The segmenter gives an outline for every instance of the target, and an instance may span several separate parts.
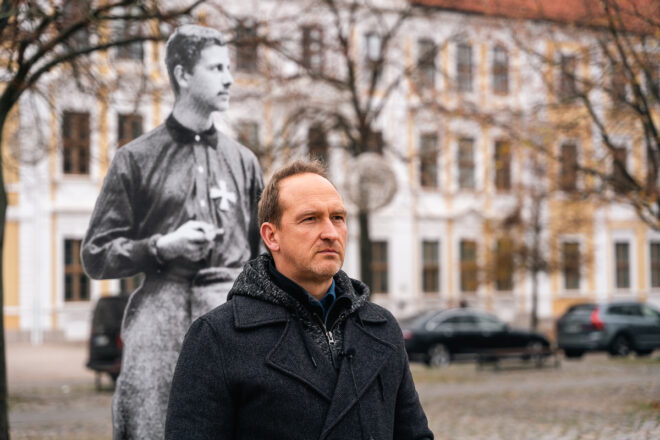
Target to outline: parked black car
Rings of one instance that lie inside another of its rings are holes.
[[[556,323],[558,347],[564,351],[566,357],[578,358],[588,351],[606,351],[615,356],[626,356],[633,351],[640,356],[650,355],[655,349],[660,348],[660,311],[646,304],[633,301],[618,301],[614,302],[585,303],[570,307]]]
[[[472,359],[489,354],[495,356],[506,351],[519,353],[521,357],[528,357],[535,352],[544,357],[550,354],[550,343],[542,334],[513,328],[493,316],[469,308],[458,308],[454,309],[426,311],[407,319],[401,321],[406,348],[410,359],[423,361],[432,366],[445,366],[453,360],[464,359]]]
[[[123,344],[120,335],[121,324],[125,307],[128,301],[128,295],[101,297],[97,302],[93,312],[91,330],[89,342],[89,358],[86,367],[100,373],[107,373],[115,382],[120,372]],[[97,386],[100,386],[100,378],[97,374]]]

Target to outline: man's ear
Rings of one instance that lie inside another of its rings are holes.
[[[269,222],[265,222],[261,225],[260,232],[263,241],[268,249],[272,252],[276,252],[280,250],[279,239],[279,235],[276,226]]]
[[[186,88],[188,84],[188,80],[189,74],[183,67],[182,65],[176,65],[173,72],[179,88]]]

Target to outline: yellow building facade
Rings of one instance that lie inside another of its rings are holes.
[[[533,288],[529,271],[513,270],[511,274],[489,276],[487,270],[504,239],[520,239],[529,230],[520,225],[506,229],[500,222],[519,206],[522,218],[532,215],[530,193],[540,181],[549,192],[540,206],[543,250],[554,269],[539,274],[537,312],[544,330],[551,330],[553,320],[572,304],[594,300],[633,299],[660,304],[660,233],[647,227],[624,202],[578,199],[557,190],[562,172],[562,152],[574,151],[578,160],[593,161],[599,157],[592,127],[579,106],[545,107],[557,99],[547,85],[555,82],[558,72],[547,65],[536,69],[513,35],[521,21],[437,8],[419,11],[399,31],[386,73],[391,75],[401,59],[410,71],[392,93],[375,125],[387,147],[383,153],[396,176],[398,190],[392,202],[369,216],[377,280],[372,298],[401,317],[425,308],[457,306],[462,303],[491,312],[508,321],[527,325],[531,313]],[[13,168],[10,159],[3,162],[9,201],[3,258],[5,327],[13,337],[41,341],[45,338],[85,339],[88,334],[92,307],[99,296],[130,293],[136,280],[86,280],[77,253],[111,157],[123,141],[162,123],[173,106],[163,62],[164,48],[160,43],[145,43],[135,57],[124,58],[114,51],[95,56],[104,86],[91,96],[80,93],[62,69],[49,80],[49,100],[28,94],[14,113],[4,132],[5,155],[36,145],[45,154]],[[289,97],[286,86],[272,80],[267,69],[248,71],[235,68],[232,104],[228,113],[217,118],[219,128],[257,150],[293,136],[302,128],[284,129],[283,122],[296,101],[326,96],[311,80]],[[535,41],[536,48],[550,59],[588,47],[591,31],[562,33],[561,25],[528,22],[534,31],[549,26],[562,37]],[[327,156],[331,175],[342,191],[354,159],[341,147],[342,137],[329,135]],[[323,16],[306,13],[284,30],[274,22],[261,31],[274,35],[312,24],[325,27],[324,38],[332,39],[330,24]],[[361,58],[368,50],[366,36],[378,31],[376,22],[358,22],[351,31],[354,53]],[[359,278],[357,219],[351,218],[345,271]],[[263,163],[266,173],[291,158],[307,155],[312,147],[303,141],[299,148],[276,150]],[[642,174],[645,165],[638,136],[627,134],[630,169]],[[271,2],[259,2],[248,10],[233,2],[230,6],[245,15],[265,16]],[[259,47],[258,58],[289,69],[273,50]],[[199,15],[207,25],[228,25],[210,9]],[[576,177],[576,192],[593,184],[587,177]],[[563,121],[578,121],[570,131],[553,131]],[[542,155],[531,141],[541,139],[547,150]],[[532,171],[532,162],[544,165],[542,177]],[[282,15],[300,6],[292,1]],[[435,47],[431,57],[424,56],[424,48]],[[589,70],[585,60],[577,68]]]

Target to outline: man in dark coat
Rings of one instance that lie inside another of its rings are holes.
[[[82,261],[88,275],[97,279],[128,277],[143,272],[146,280],[131,296],[125,312],[121,334],[124,344],[122,367],[113,399],[113,434],[115,439],[163,439],[169,388],[183,338],[193,320],[224,302],[230,288],[245,263],[259,254],[260,242],[257,219],[257,201],[264,184],[256,156],[246,148],[216,130],[212,120],[212,112],[227,110],[232,77],[229,69],[229,52],[222,35],[217,30],[188,24],[177,29],[167,42],[166,61],[176,99],[172,113],[164,124],[119,149],[114,157],[95,207],[82,250]]]
[[[347,235],[346,212],[342,199],[319,164],[298,161],[278,171],[267,185],[259,203],[259,219],[261,236],[270,253],[248,263],[231,289],[228,302],[197,320],[187,334],[176,368],[170,396],[166,426],[166,439],[266,439],[270,440],[351,439],[433,439],[410,372],[401,331],[392,315],[387,310],[367,301],[369,293],[367,286],[341,272]]]

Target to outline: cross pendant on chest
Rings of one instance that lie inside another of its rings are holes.
[[[226,212],[230,210],[230,203],[234,204],[237,200],[236,193],[232,192],[228,190],[226,182],[223,180],[218,180],[218,187],[211,188],[210,195],[212,199],[220,198],[219,210]]]

